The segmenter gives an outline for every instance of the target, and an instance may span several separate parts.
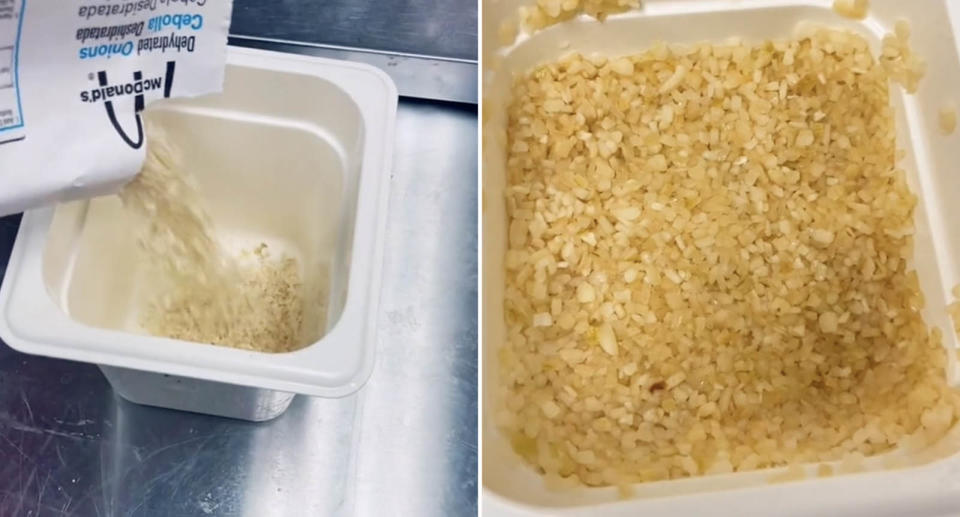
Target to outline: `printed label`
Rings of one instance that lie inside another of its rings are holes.
[[[23,138],[23,121],[18,80],[17,62],[22,13],[25,0],[0,0],[0,143],[15,141]]]
[[[223,83],[231,0],[0,0],[0,216],[55,202],[109,193],[123,185],[141,169],[146,138],[141,112],[152,102],[168,98],[202,95],[221,91]]]

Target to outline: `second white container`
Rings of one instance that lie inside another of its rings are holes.
[[[513,78],[539,64],[573,52],[619,55],[639,53],[659,40],[669,43],[722,42],[733,36],[750,42],[790,37],[799,23],[810,22],[847,28],[865,36],[877,52],[883,35],[890,32],[898,19],[907,19],[913,28],[911,47],[928,62],[928,73],[915,96],[905,95],[900,88],[891,88],[891,99],[897,113],[898,145],[908,153],[903,163],[911,187],[918,197],[914,264],[926,299],[925,322],[941,329],[955,369],[957,342],[945,306],[953,300],[948,290],[960,282],[960,203],[960,177],[953,168],[960,162],[959,135],[945,136],[939,131],[937,113],[951,100],[960,100],[960,62],[954,32],[960,30],[960,4],[952,0],[870,0],[870,15],[864,20],[845,19],[831,10],[832,0],[645,0],[641,10],[613,16],[602,23],[583,16],[519,38],[514,43],[506,42],[518,20],[518,8],[533,1],[484,1],[483,38],[484,71],[483,214],[483,507],[487,515],[531,516],[536,515],[644,516],[711,515],[719,516],[824,515],[900,516],[960,515],[960,426],[956,426],[938,443],[922,451],[892,451],[830,477],[817,477],[815,465],[809,465],[801,476],[782,468],[637,484],[628,498],[613,488],[554,489],[513,451],[509,443],[493,422],[498,406],[497,350],[505,337],[503,314],[504,258],[506,247],[505,171],[506,115]]]

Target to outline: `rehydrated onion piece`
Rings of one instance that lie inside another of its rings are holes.
[[[846,17],[856,19],[862,19],[866,17],[869,7],[869,0],[834,0],[833,5],[833,10],[839,14]]]
[[[941,108],[938,113],[938,122],[941,132],[945,135],[953,134],[957,125],[957,111],[956,104],[952,101],[950,101]]]
[[[894,31],[883,38],[880,62],[892,80],[902,86],[904,90],[911,94],[916,92],[920,81],[926,73],[926,62],[913,52],[909,44],[910,26],[906,20],[898,20],[895,24]]]
[[[538,0],[535,4],[528,7],[521,7],[519,13],[522,25],[529,31],[533,32],[572,18],[583,12],[602,21],[609,15],[622,12],[632,9],[639,8],[641,4],[640,0]]]

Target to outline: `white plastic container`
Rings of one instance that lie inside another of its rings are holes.
[[[830,0],[648,0],[641,11],[612,16],[604,24],[583,16],[518,39],[514,45],[501,47],[501,25],[516,20],[518,7],[529,2],[500,0],[484,2],[483,51],[484,61],[483,192],[485,202],[483,216],[483,506],[485,515],[589,515],[593,516],[716,515],[742,516],[809,515],[917,516],[960,515],[960,430],[957,425],[940,442],[921,452],[895,451],[865,460],[861,472],[817,478],[812,465],[803,479],[786,482],[785,468],[639,484],[630,498],[623,498],[615,488],[552,489],[514,453],[493,422],[497,384],[496,351],[505,334],[502,307],[506,237],[504,196],[505,128],[512,76],[573,51],[612,55],[638,53],[658,40],[670,43],[721,42],[732,36],[752,41],[790,37],[798,23],[808,21],[848,28],[866,36],[878,51],[881,39],[899,18],[908,20],[913,28],[911,47],[928,62],[928,74],[913,97],[891,87],[892,101],[897,110],[898,144],[909,154],[902,163],[919,198],[914,262],[926,297],[925,322],[942,329],[951,364],[951,373],[955,373],[957,341],[946,313],[950,287],[960,282],[960,176],[955,169],[960,160],[960,133],[945,137],[938,129],[938,112],[949,100],[960,101],[960,61],[955,33],[960,35],[960,2],[953,0],[871,0],[869,16],[861,21],[844,18],[832,11]]]
[[[296,393],[327,397],[345,396],[360,388],[370,375],[373,364],[397,92],[390,78],[369,65],[230,47],[223,94],[150,106],[198,179],[216,227],[223,232],[228,246],[244,250],[265,241],[275,255],[283,252],[298,258],[307,292],[320,293],[305,312],[305,320],[313,322],[312,337],[299,351],[268,354],[137,334],[137,289],[146,280],[138,260],[133,233],[116,195],[30,211],[24,215],[0,294],[0,337],[15,349],[25,352],[99,364],[117,393],[135,402],[252,420],[270,419],[283,413]]]

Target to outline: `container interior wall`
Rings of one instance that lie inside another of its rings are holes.
[[[314,77],[229,66],[223,95],[158,103],[148,117],[162,126],[199,183],[201,194],[218,231],[230,251],[237,252],[266,243],[274,258],[286,253],[299,261],[306,305],[299,345],[314,343],[338,320],[346,300],[361,151],[362,119],[354,102],[335,85]],[[116,195],[72,203],[57,208],[45,251],[44,268],[48,291],[62,308],[78,322],[101,328],[138,331],[136,315],[152,282],[136,249],[135,232]],[[316,104],[327,104],[327,110],[317,109]]]
[[[505,177],[506,112],[512,79],[542,62],[556,59],[573,51],[611,55],[636,53],[658,41],[683,44],[704,41],[722,43],[734,37],[748,42],[789,37],[800,23],[809,22],[851,29],[865,36],[877,52],[882,36],[891,30],[895,19],[907,19],[914,28],[911,45],[927,62],[930,70],[916,95],[906,96],[899,87],[891,86],[891,101],[897,112],[898,146],[907,152],[900,165],[907,173],[909,184],[918,197],[914,261],[927,302],[923,315],[928,325],[942,328],[948,353],[950,378],[956,384],[956,339],[945,309],[951,298],[948,290],[960,281],[960,228],[949,223],[960,220],[960,204],[949,202],[960,190],[960,176],[952,169],[960,160],[960,146],[938,132],[937,110],[949,100],[960,101],[960,92],[950,92],[949,85],[960,84],[960,61],[946,12],[946,2],[925,2],[926,10],[910,9],[908,3],[891,0],[872,0],[871,13],[863,22],[839,17],[830,9],[830,1],[772,1],[766,2],[648,0],[642,12],[616,16],[603,23],[584,18],[547,28],[531,36],[521,35],[514,46],[497,49],[501,24],[515,23],[517,7],[525,2],[486,2],[484,24],[483,203],[483,334],[484,488],[511,501],[540,506],[572,506],[620,500],[615,488],[563,490],[548,487],[542,478],[520,460],[495,424],[503,389],[497,383],[497,350],[505,336],[502,304],[506,240]],[[766,470],[641,484],[634,487],[635,497],[651,497],[766,484],[783,469]],[[871,470],[920,464],[949,456],[960,450],[960,432],[955,428],[939,443],[922,452],[898,451],[868,459],[862,467]]]

